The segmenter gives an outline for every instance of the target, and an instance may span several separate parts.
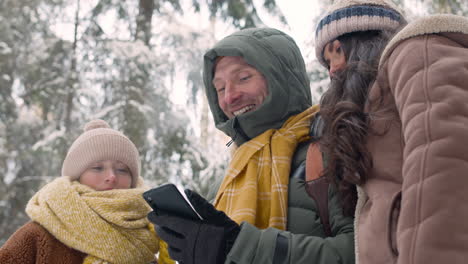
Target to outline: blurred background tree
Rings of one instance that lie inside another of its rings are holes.
[[[24,210],[26,202],[41,186],[60,174],[61,164],[71,143],[82,131],[83,124],[92,119],[99,118],[108,121],[113,128],[123,131],[138,147],[142,160],[142,176],[152,185],[172,181],[197,190],[206,195],[213,177],[222,177],[228,153],[222,143],[222,138],[211,125],[207,107],[200,107],[198,102],[205,102],[202,95],[201,60],[204,51],[215,41],[213,32],[207,34],[204,28],[191,27],[182,21],[185,13],[195,14],[208,11],[212,31],[217,20],[230,23],[232,29],[264,25],[257,13],[257,6],[251,1],[230,0],[224,1],[143,0],[133,1],[94,0],[3,0],[0,5],[0,123],[0,246],[10,234],[27,220]],[[277,8],[274,0],[266,0],[261,7],[284,21],[284,17]],[[187,98],[186,107],[176,106],[171,98],[177,88]],[[69,37],[64,39],[58,27],[65,24],[72,25],[73,32],[65,32]],[[201,137],[208,137],[221,142],[219,147],[209,147],[213,141]]]

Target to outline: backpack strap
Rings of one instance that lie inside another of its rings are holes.
[[[306,186],[305,187],[307,192],[310,197],[314,199],[317,205],[319,213],[320,220],[322,224],[324,231],[325,235],[328,237],[332,236],[331,226],[329,221],[328,200],[328,191],[329,185],[328,180],[324,177],[317,178],[319,179],[306,182]]]
[[[313,141],[308,148],[306,158],[306,166],[305,170],[306,176],[306,183],[305,187],[309,196],[314,199],[317,205],[321,222],[326,236],[332,236],[332,234],[329,220],[328,199],[329,182],[325,177],[321,177],[324,167],[324,162],[322,153],[319,146],[318,141],[322,135],[323,125],[323,119],[317,114],[311,126],[311,136]]]
[[[323,159],[318,142],[312,142],[309,146],[307,151],[306,160],[306,167],[305,172],[306,170],[306,176],[305,178],[307,182],[310,181],[315,180],[320,178],[324,169],[323,164]]]
[[[306,181],[310,181],[315,180],[321,177],[324,169],[324,158],[320,149],[319,143],[318,143],[322,135],[323,131],[324,124],[323,119],[318,112],[315,116],[313,121],[312,121],[310,130],[311,142],[308,147],[306,155]]]

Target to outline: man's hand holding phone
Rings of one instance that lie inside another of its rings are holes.
[[[176,215],[185,218],[193,220],[203,220],[203,219],[194,208],[193,206],[184,193],[179,190],[174,184],[168,183],[152,189],[143,193],[143,197],[156,213],[157,214],[167,214]]]
[[[224,263],[226,257],[235,241],[240,230],[239,225],[232,220],[221,211],[216,210],[213,205],[208,202],[196,192],[186,189],[185,192],[187,198],[193,208],[203,220],[195,218],[193,215],[188,218],[186,213],[181,214],[179,209],[171,208],[159,209],[157,214],[154,210],[148,214],[148,219],[155,224],[157,233],[169,246],[169,254],[171,258],[184,264],[213,263]],[[153,197],[156,210],[159,208],[158,203],[159,198]]]

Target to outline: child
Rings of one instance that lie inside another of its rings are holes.
[[[13,234],[0,250],[0,264],[21,263],[73,264],[84,263],[112,263],[145,264],[154,261],[158,249],[159,241],[145,217],[150,209],[141,196],[144,191],[143,182],[140,176],[140,162],[138,152],[134,144],[122,133],[112,129],[104,120],[94,120],[85,125],[84,133],[73,142],[63,163],[62,176],[47,184],[33,196],[26,206],[26,212],[31,220]],[[160,263],[168,263],[164,259],[160,257]]]

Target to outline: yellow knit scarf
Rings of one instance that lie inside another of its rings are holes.
[[[245,221],[262,229],[269,227],[274,227],[282,230],[286,229],[287,220],[288,188],[292,157],[298,144],[309,139],[310,123],[311,119],[320,108],[317,106],[313,106],[300,114],[290,117],[280,129],[271,129],[243,144],[235,151],[234,155],[215,199],[216,208],[223,211],[237,223]]]
[[[33,196],[27,205],[26,212],[32,220],[37,222],[46,229],[60,241],[70,247],[88,254],[84,262],[101,263],[130,264],[148,263],[154,259],[154,255],[158,249],[158,238],[149,230],[146,216],[150,209],[142,197],[143,188],[123,189],[104,191],[96,191],[76,181],[72,181],[67,177],[60,177],[45,186]]]

